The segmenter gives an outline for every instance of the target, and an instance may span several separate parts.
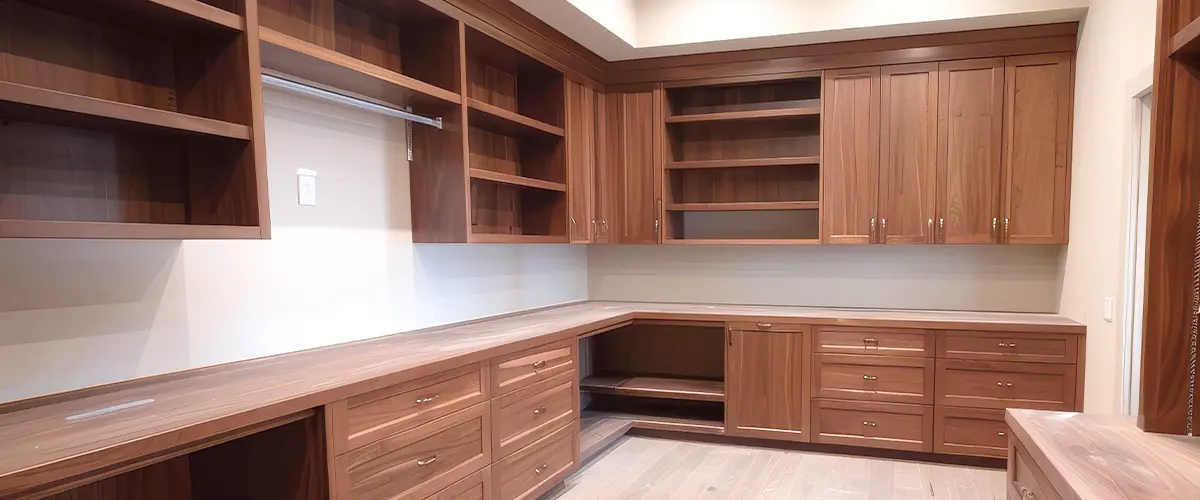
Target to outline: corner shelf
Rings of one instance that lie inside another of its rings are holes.
[[[669,378],[642,376],[591,376],[583,379],[580,383],[581,390],[601,394],[609,394],[623,396],[647,397],[667,399],[720,402],[725,401],[725,385],[723,381],[717,381],[681,378]]]
[[[666,124],[730,121],[745,120],[761,120],[778,119],[813,116],[819,116],[821,112],[820,107],[799,107],[797,108],[777,108],[753,110],[687,114],[667,116],[665,120]]]
[[[548,135],[560,138],[565,136],[565,130],[561,127],[557,127],[472,98],[466,98],[469,110],[468,122],[473,126],[478,126],[504,135],[526,137],[536,137]]]
[[[793,210],[818,210],[821,204],[817,201],[782,201],[780,202],[733,202],[711,203],[671,203],[666,206],[666,211],[770,211]]]
[[[795,156],[793,157],[753,158],[741,159],[700,160],[688,161],[674,161],[665,163],[665,169],[670,170],[705,169],[710,168],[747,168],[754,167],[787,166],[820,165],[820,156]]]
[[[508,174],[475,168],[470,168],[470,174],[471,178],[491,181],[516,186],[559,192],[566,192],[567,188],[566,184],[548,181],[516,175]]]

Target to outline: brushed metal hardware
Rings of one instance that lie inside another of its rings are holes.
[[[601,222],[601,226],[602,234],[607,234],[608,232],[608,225],[606,220],[602,219],[601,218],[600,224]]]
[[[993,217],[992,222],[991,231],[994,242],[995,241],[997,240],[997,231],[998,219],[997,217]]]
[[[766,328],[771,328],[773,324],[771,323],[756,323],[757,327],[759,328],[768,329]]]
[[[863,379],[865,380],[872,381],[877,380],[877,376],[863,375]]]
[[[1009,242],[1010,236],[1009,217],[1006,216],[1004,219],[1004,242],[1007,243]]]
[[[433,463],[438,459],[436,455],[427,458],[418,460],[416,463],[419,466],[425,466],[429,465]]]
[[[863,342],[867,344],[878,344],[878,339],[876,338],[865,338],[864,337]]]
[[[935,242],[935,237],[933,233],[933,218],[928,218],[928,223],[927,221],[928,226],[926,242],[931,244]]]
[[[540,415],[546,412],[547,410],[546,406],[541,406],[541,407],[534,409],[533,412],[534,415]]]
[[[569,217],[569,221],[572,228],[576,227],[576,222],[574,218],[573,217]]]
[[[998,347],[1003,348],[1007,347],[1007,344],[1003,342],[1000,342],[998,345]]]
[[[545,367],[546,365],[546,361],[544,360],[540,360],[533,363],[532,364],[532,368],[536,369],[540,369]]]
[[[546,471],[548,467],[548,464],[542,464],[542,465],[536,468],[535,469],[535,474],[539,474],[539,475]]]
[[[437,399],[441,394],[433,394],[435,395],[422,397],[415,400],[415,404],[425,404],[433,401]]]
[[[1017,346],[1017,344],[1015,343],[1009,343],[1007,346],[1007,347],[1012,348],[1016,348]]]
[[[876,218],[872,217],[870,220],[870,231],[869,240],[872,244],[876,242]]]
[[[1002,431],[999,431],[998,434],[998,436],[1002,437],[1006,436],[1006,432]]]
[[[1013,385],[1010,381],[1010,383],[1006,383],[1005,386],[1009,388],[1013,387]]]
[[[864,426],[875,427],[878,425],[874,422],[867,421],[863,421],[863,423],[862,423]]]
[[[662,210],[662,198],[656,200],[657,209],[655,214],[654,227],[655,232],[656,236],[660,233],[660,225],[661,227],[660,218]]]
[[[945,231],[944,218],[939,218],[939,225],[940,241],[944,243],[945,241]]]
[[[997,382],[997,386],[1002,387],[1004,386],[1003,382],[999,381]]]
[[[881,236],[880,241],[886,244],[887,230],[887,222],[886,218],[881,218]]]

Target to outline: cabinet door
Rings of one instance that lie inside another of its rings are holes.
[[[803,332],[730,331],[729,372],[726,376],[728,432],[738,435],[808,442],[809,413],[807,408],[808,366],[804,365],[809,334],[806,326]]]
[[[617,190],[616,155],[612,148],[615,133],[610,131],[610,124],[615,122],[610,117],[608,99],[604,93],[596,92],[596,129],[594,203],[594,217],[596,221],[593,238],[593,243],[619,243],[619,213],[617,208],[620,203],[621,194]]]
[[[1072,73],[1070,54],[1058,53],[1005,58],[1005,67],[1004,141],[1005,201],[1003,240],[1008,243],[1067,243],[1067,230],[1069,199]]]
[[[571,243],[592,243],[595,229],[594,213],[595,199],[595,138],[596,134],[595,91],[574,81],[566,80],[566,137],[568,180],[569,218],[569,234]]]
[[[828,243],[864,244],[874,242],[878,180],[880,73],[878,68],[825,71],[822,104],[822,179],[821,208],[823,242]]]
[[[935,214],[938,77],[936,63],[884,67],[880,73],[881,101],[879,211],[879,241],[886,243],[935,243],[932,234]]]
[[[999,242],[997,230],[1000,216],[1001,180],[1001,150],[1004,65],[1002,59],[982,59],[939,63],[938,220],[939,242],[951,244],[982,244]]]
[[[661,164],[655,161],[656,155],[655,147],[660,127],[656,126],[661,114],[656,103],[661,100],[661,92],[645,91],[641,92],[612,93],[607,96],[608,110],[609,153],[615,166],[615,188],[618,198],[618,243],[658,243],[661,225],[659,217]]]

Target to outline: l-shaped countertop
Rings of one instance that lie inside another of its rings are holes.
[[[985,331],[989,330],[1084,334],[1086,326],[1055,314],[814,308],[800,307],[586,301],[342,344],[132,380],[0,405],[0,497],[102,468],[150,456],[389,385],[474,362],[638,320],[677,320],[723,322],[790,322],[821,325],[874,326]]]

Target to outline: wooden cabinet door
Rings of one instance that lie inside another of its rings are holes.
[[[613,122],[609,114],[608,99],[604,93],[596,92],[596,141],[595,150],[594,213],[595,225],[592,243],[619,243],[619,213],[617,208],[622,197],[617,188],[616,155],[610,146],[613,142],[608,125]]]
[[[822,235],[824,243],[863,244],[874,242],[877,212],[876,207],[878,183],[880,75],[879,68],[863,68],[825,71],[822,104],[822,154],[821,165],[822,187],[821,199]]]
[[[608,153],[614,165],[615,188],[618,198],[618,236],[616,243],[658,243],[661,224],[659,209],[661,201],[661,162],[656,162],[656,146],[660,132],[661,110],[657,104],[662,100],[661,91],[650,91],[615,93],[606,96],[608,107]]]
[[[778,332],[731,330],[729,360],[726,388],[728,432],[738,435],[798,441],[808,441],[809,412],[807,406],[808,368],[805,354],[809,332]]]
[[[881,102],[879,178],[879,229],[877,241],[885,243],[934,243],[933,234],[935,212],[938,82],[937,63],[929,63],[884,67],[880,72]]]
[[[1003,241],[1007,243],[1067,243],[1070,168],[1072,71],[1070,53],[1058,53],[1005,58],[1004,140],[1005,202],[1003,229]]]
[[[568,228],[571,243],[592,243],[596,227],[594,214],[595,198],[595,180],[596,92],[585,86],[566,79],[566,137],[569,211]]]
[[[938,136],[938,212],[937,221],[939,242],[951,244],[976,244],[997,243],[1002,180],[1001,150],[1004,64],[1002,59],[983,59],[939,63]]]

